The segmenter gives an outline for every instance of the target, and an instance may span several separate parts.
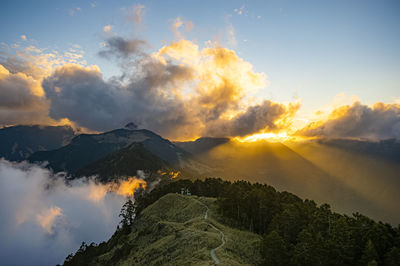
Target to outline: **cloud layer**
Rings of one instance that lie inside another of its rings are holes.
[[[83,240],[88,243],[95,242],[97,243],[108,239],[115,230],[119,220],[118,214],[127,194],[133,189],[145,184],[144,180],[132,178],[120,184],[97,184],[92,180],[84,179],[76,180],[68,185],[65,184],[63,174],[53,174],[48,170],[39,166],[26,163],[13,163],[0,159],[0,234],[2,239],[0,243],[0,261],[5,265],[54,265],[58,263],[62,263],[68,254],[77,250]]]
[[[372,106],[363,105],[359,102],[356,102],[351,105],[347,105],[336,108],[330,114],[327,120],[314,122],[308,125],[297,133],[301,135],[319,137],[342,138],[354,138],[379,139],[384,139],[393,138],[400,139],[400,104],[391,104],[377,103]]]
[[[182,39],[161,48],[152,54],[143,52],[147,45],[145,41],[131,39],[129,40],[114,36],[106,40],[107,45],[99,54],[111,59],[116,58],[121,66],[122,75],[109,80],[104,80],[98,67],[84,67],[72,64],[61,66],[43,81],[43,87],[47,98],[50,102],[49,114],[51,118],[56,120],[67,118],[80,126],[98,131],[114,129],[130,121],[173,139],[188,139],[204,135],[219,136],[223,133],[227,136],[240,136],[264,129],[277,130],[280,126],[274,123],[293,113],[293,108],[269,101],[249,106],[247,100],[249,95],[266,86],[267,82],[265,74],[255,72],[251,64],[238,57],[234,51],[221,47],[216,44],[200,49],[195,43]],[[251,125],[245,130],[245,125]]]

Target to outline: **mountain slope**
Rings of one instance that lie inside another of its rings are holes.
[[[389,143],[370,143],[345,141],[335,142],[331,141],[327,144],[316,142],[272,143],[265,141],[250,143],[242,143],[234,141],[219,145],[199,154],[194,154],[193,159],[209,166],[209,171],[206,176],[220,177],[229,180],[235,180],[242,179],[253,182],[268,183],[280,190],[291,191],[302,197],[312,198],[319,202],[326,202],[335,206],[336,210],[350,214],[356,211],[360,211],[374,218],[396,223],[400,220],[400,214],[396,203],[400,200],[400,166],[395,160],[393,154],[397,154],[397,146]]]
[[[213,217],[217,212],[214,198],[190,197],[177,194],[167,194],[151,205],[144,209],[128,235],[124,235],[121,231],[117,231],[109,241],[102,246],[99,254],[89,261],[85,261],[77,256],[71,262],[66,261],[64,265],[188,265],[214,265],[214,261],[211,255],[213,248],[216,259],[223,265],[254,265],[260,263],[260,255],[258,247],[261,240],[260,236],[252,233],[227,227],[216,221]],[[224,233],[226,244],[217,249],[222,243],[220,231]]]
[[[3,157],[8,160],[13,161],[21,161],[26,159],[35,152],[39,151],[56,149],[64,145],[68,144],[70,140],[74,137],[74,133],[71,127],[65,126],[40,126],[36,125],[34,126],[17,126],[2,128],[0,130],[0,157]]]
[[[377,141],[347,140],[349,139],[322,139],[317,141],[319,144],[335,148],[354,153],[355,154],[367,156],[374,159],[379,160],[384,160],[395,163],[400,163],[400,140],[392,139]]]
[[[120,176],[132,176],[136,175],[138,170],[148,170],[155,172],[160,169],[168,167],[168,164],[147,150],[142,143],[132,143],[127,147],[117,151],[93,163],[87,165],[77,171],[75,175],[82,176],[98,175],[100,181],[111,181],[110,179]]]
[[[208,151],[215,147],[226,143],[229,142],[229,138],[217,138],[207,137],[203,137],[193,141],[179,142],[175,142],[174,144],[183,149],[193,154],[197,155]]]
[[[257,183],[253,184],[245,181],[229,182],[219,179],[191,180],[179,179],[168,183],[160,184],[147,193],[145,191],[135,194],[135,205],[129,200],[121,210],[123,226],[115,232],[109,241],[88,246],[83,244],[75,254],[67,257],[65,265],[250,265],[397,265],[400,260],[400,227],[374,221],[358,212],[350,216],[332,212],[328,204],[317,205],[313,200],[304,200],[291,193],[276,191],[273,187]],[[193,196],[185,196],[175,192],[192,191]],[[126,210],[132,210],[128,216]]]
[[[186,152],[172,144],[171,142],[148,130],[143,129],[139,130],[118,129],[100,134],[83,134],[74,138],[69,145],[53,151],[37,152],[28,159],[32,162],[41,162],[45,161],[49,162],[49,167],[56,171],[66,171],[75,174],[78,170],[107,156],[119,150],[128,146],[133,143],[142,143],[144,148],[164,161],[172,165],[179,165],[181,156],[185,156]]]

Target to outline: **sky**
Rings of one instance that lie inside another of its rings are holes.
[[[40,54],[52,53],[53,57],[46,57],[46,71],[33,79],[39,83],[36,87],[54,73],[55,68],[71,62],[86,67],[96,65],[105,83],[99,86],[108,86],[117,79],[121,82],[119,91],[127,87],[136,87],[143,83],[138,78],[132,69],[143,63],[143,52],[148,58],[157,53],[177,66],[184,65],[197,74],[187,79],[190,83],[197,82],[206,76],[203,69],[197,68],[199,62],[193,63],[194,54],[177,57],[166,51],[163,55],[159,49],[187,39],[186,47],[193,44],[198,46],[198,50],[221,47],[234,52],[238,63],[246,62],[252,66],[237,76],[243,77],[248,71],[261,76],[258,84],[251,84],[237,95],[222,95],[233,100],[223,106],[206,104],[200,88],[174,82],[174,86],[181,86],[185,98],[180,104],[201,110],[190,115],[199,119],[174,127],[185,133],[181,136],[167,126],[188,119],[171,115],[159,118],[160,113],[170,113],[170,109],[148,116],[146,121],[159,119],[159,122],[143,122],[145,116],[121,118],[118,123],[126,122],[130,119],[163,135],[175,139],[189,139],[203,135],[217,136],[222,131],[225,135],[242,137],[259,132],[277,132],[281,129],[291,127],[291,132],[303,132],[302,135],[326,135],[327,119],[335,117],[334,129],[338,128],[336,108],[347,105],[347,110],[360,109],[377,114],[389,109],[394,116],[389,121],[396,124],[391,133],[366,135],[335,132],[334,136],[383,138],[400,136],[400,126],[398,106],[392,105],[400,102],[400,2],[394,1],[156,1],[2,1],[0,11],[0,36],[2,65],[8,72],[7,77],[20,71],[4,63],[10,56],[27,51],[36,58],[24,56],[23,60],[37,65]],[[86,117],[93,122],[88,122],[64,106],[67,96],[51,97],[50,88],[36,89],[36,95],[44,94],[49,108],[42,107],[41,114],[36,108],[34,117],[31,109],[28,114],[15,107],[11,100],[2,104],[13,110],[0,110],[0,125],[10,125],[34,121],[49,123],[43,112],[48,110],[51,121],[68,121],[80,127],[95,131],[107,130],[117,125],[98,126],[109,122],[104,117],[97,122],[95,117]],[[117,56],[118,50],[106,52],[107,48],[113,47],[112,38],[121,38],[125,41],[142,40],[146,43],[140,49]],[[269,121],[261,124],[251,115],[270,108],[274,103],[278,105]],[[110,117],[121,116],[121,113],[149,113],[147,109],[122,108],[120,113],[109,112],[111,106],[100,111]],[[201,117],[200,113],[206,113],[211,110],[221,110],[216,114]],[[239,129],[238,122],[251,126],[252,130]],[[169,89],[168,98],[177,97],[178,92]],[[193,91],[199,94],[195,101],[188,96]],[[54,51],[58,52],[57,63],[49,64],[54,58]],[[371,107],[379,102],[391,105],[383,107]],[[150,104],[170,105],[157,99]],[[203,65],[219,75],[219,70]],[[160,94],[167,89],[158,84]],[[16,108],[23,119],[16,119]],[[224,65],[224,73],[241,70],[228,70]],[[28,98],[15,101],[29,103]],[[200,61],[205,61],[208,55],[202,55]],[[119,106],[125,106],[112,96]],[[261,108],[247,109],[256,105]],[[353,106],[356,101],[361,107]],[[41,106],[46,104],[35,101]],[[90,103],[82,100],[81,104]],[[121,76],[130,78],[122,80]]]

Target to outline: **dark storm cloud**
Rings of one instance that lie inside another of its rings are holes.
[[[123,102],[123,92],[119,85],[112,82],[107,83],[103,79],[101,74],[97,68],[86,68],[76,65],[66,65],[59,68],[50,76],[43,81],[42,85],[47,97],[51,102],[49,112],[50,117],[57,119],[67,118],[78,123],[82,126],[95,130],[116,128],[121,126],[123,120],[122,113],[121,102]]]
[[[170,64],[165,65],[150,59],[145,63],[140,63],[140,73],[129,74],[129,82],[124,85],[119,80],[105,81],[97,69],[84,68],[76,65],[66,65],[56,70],[54,74],[44,80],[43,85],[47,98],[51,101],[50,110],[50,116],[55,119],[67,118],[77,123],[81,126],[95,130],[108,130],[120,127],[125,123],[132,121],[142,126],[164,133],[183,123],[187,123],[188,118],[186,113],[182,111],[184,107],[184,102],[173,99],[171,92],[168,88],[191,76],[189,68]]]
[[[275,103],[266,99],[262,104],[248,107],[246,111],[236,116],[229,120],[217,120],[216,123],[208,123],[206,131],[207,135],[214,136],[245,136],[257,132],[264,129],[268,131],[273,131],[281,128],[275,123],[278,119],[282,119],[286,115],[290,114],[296,111],[300,107],[297,105],[287,107],[283,104]]]
[[[105,50],[100,51],[99,54],[100,56],[108,58],[112,56],[122,57],[126,57],[132,54],[137,54],[142,52],[144,48],[148,46],[148,44],[146,41],[137,39],[127,40],[121,37],[115,36],[107,39],[106,38],[105,45]]]
[[[344,106],[334,109],[327,121],[324,121],[312,123],[298,132],[298,134],[308,136],[343,138],[357,138],[380,139],[396,138],[400,140],[400,105],[396,104],[391,104],[377,103],[372,106],[362,105],[359,101],[350,106]]]

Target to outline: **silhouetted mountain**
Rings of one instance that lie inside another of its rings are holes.
[[[374,157],[378,159],[382,159],[395,162],[400,164],[400,141],[393,139],[383,140],[375,142],[371,141],[354,140],[342,139],[322,139],[317,141],[318,143],[337,148],[347,151],[364,155],[371,157]]]
[[[335,147],[332,142],[328,145],[315,141],[301,142],[273,143],[265,141],[250,143],[245,143],[230,141],[226,143],[216,146],[208,151],[193,155],[192,159],[210,167],[208,172],[204,172],[203,176],[214,177],[220,177],[227,180],[235,180],[242,179],[254,182],[270,184],[280,190],[287,190],[307,198],[312,198],[320,202],[327,202],[335,206],[338,211],[345,212],[349,214],[358,210],[372,217],[395,223],[400,222],[400,215],[397,204],[400,200],[399,190],[400,186],[400,164],[383,158],[386,156],[370,156],[369,153],[374,154],[375,149],[366,150],[362,152],[354,152],[355,148],[346,150],[338,145]],[[372,146],[385,147],[388,143],[383,144],[357,143],[356,147]]]
[[[74,175],[86,175],[99,174],[101,178],[113,178],[120,175],[134,175],[137,170],[153,170],[164,167],[183,170],[186,176],[191,178],[220,177],[229,180],[245,179],[252,182],[267,183],[276,187],[280,190],[287,190],[304,197],[312,198],[320,202],[327,202],[336,206],[337,210],[349,213],[359,210],[373,217],[397,223],[400,219],[396,202],[400,201],[398,190],[400,186],[400,164],[398,163],[399,143],[395,141],[370,142],[343,140],[325,140],[301,142],[273,143],[265,141],[250,143],[242,143],[222,138],[201,138],[195,141],[173,143],[148,130],[118,129],[101,134],[85,134],[75,137],[70,144],[56,150],[35,153],[30,157],[30,161],[49,161],[49,167],[56,171],[66,171]],[[141,143],[141,146],[128,146],[133,143]]]
[[[35,152],[56,149],[69,143],[74,136],[74,133],[71,127],[67,126],[41,126],[36,125],[32,126],[17,126],[7,127],[0,129],[0,157],[3,157],[8,160],[13,161],[21,161],[26,159]]]
[[[131,122],[127,124],[126,124],[124,128],[126,129],[133,130],[137,130],[138,128],[138,127],[135,123]]]
[[[136,175],[138,170],[149,170],[154,172],[160,169],[164,169],[169,167],[167,163],[156,156],[145,148],[143,143],[138,143],[134,142],[127,147],[117,151],[105,157],[78,170],[76,174],[79,176],[85,176],[98,175],[100,181],[107,182],[114,178],[121,176],[132,176]]]
[[[133,143],[142,143],[144,148],[159,158],[172,166],[179,166],[180,161],[180,157],[186,155],[185,151],[177,147],[169,141],[150,131],[143,129],[139,130],[121,129],[111,131],[100,134],[83,134],[76,137],[72,140],[70,144],[56,150],[51,151],[37,152],[28,159],[32,162],[41,162],[46,161],[49,163],[48,167],[52,168],[55,172],[64,171],[74,174],[80,169],[101,159],[123,148],[127,147]]]
[[[198,154],[209,151],[211,149],[219,145],[225,144],[225,143],[229,142],[229,138],[218,138],[206,137],[202,137],[194,141],[180,142],[175,142],[174,144],[183,149],[193,154]]]

